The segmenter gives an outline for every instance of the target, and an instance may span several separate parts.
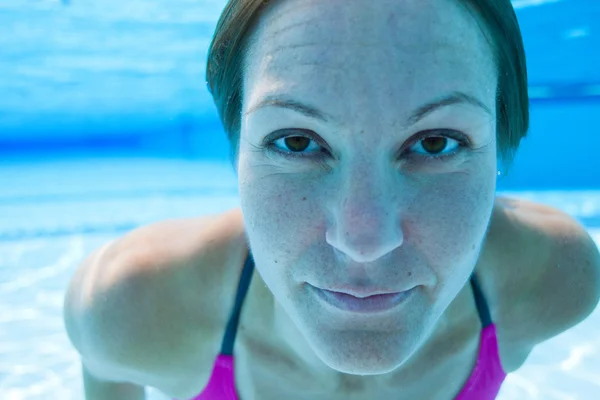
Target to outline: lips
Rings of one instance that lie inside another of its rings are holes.
[[[379,289],[357,288],[336,288],[334,289],[322,289],[327,291],[341,294],[348,295],[358,298],[366,298],[378,295],[384,295],[401,293],[407,290],[401,290]]]
[[[352,296],[360,299],[378,295],[396,294],[409,291],[417,285],[406,286],[402,288],[398,288],[366,286],[349,285],[328,287],[324,285],[322,286],[315,286],[319,289]]]
[[[378,313],[390,310],[408,300],[415,291],[416,286],[411,289],[397,293],[377,294],[364,297],[357,297],[349,294],[315,288],[316,293],[321,300],[338,309],[346,312],[361,313]]]

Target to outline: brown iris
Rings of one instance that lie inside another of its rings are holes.
[[[443,137],[431,137],[422,140],[422,145],[425,150],[431,153],[437,154],[442,151],[445,147],[447,143],[447,138]]]
[[[306,150],[309,144],[311,139],[301,136],[290,136],[292,137],[288,137],[284,140],[289,149],[295,152],[300,152]]]

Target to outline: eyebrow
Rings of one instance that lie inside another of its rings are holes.
[[[427,115],[440,108],[451,105],[462,104],[467,104],[475,106],[483,110],[492,117],[492,112],[484,103],[473,96],[457,90],[435,100],[422,105],[411,113],[408,118],[406,126],[412,126]],[[262,108],[269,107],[274,107],[290,109],[311,118],[317,119],[323,122],[330,123],[335,118],[315,107],[298,101],[283,95],[276,94],[263,97],[259,102],[251,107],[244,115],[248,115]]]

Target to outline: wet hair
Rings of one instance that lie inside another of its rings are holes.
[[[496,90],[496,104],[497,116],[496,125],[498,158],[507,170],[510,167],[522,138],[526,136],[529,125],[529,110],[526,59],[521,32],[515,12],[510,0],[456,0],[468,10],[478,23],[490,46],[491,54],[494,58],[498,79]],[[210,45],[207,59],[206,76],[207,87],[213,98],[222,124],[230,144],[230,159],[236,171],[239,148],[243,91],[243,79],[246,66],[245,60],[252,42],[252,33],[264,9],[272,0],[229,0],[219,19]]]

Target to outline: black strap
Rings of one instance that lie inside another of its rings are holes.
[[[472,288],[473,288],[476,305],[483,329],[492,323],[490,314],[488,306],[484,296],[481,290],[475,273],[473,273],[470,280]]]
[[[249,249],[248,256],[246,259],[238,286],[234,308],[230,316],[222,343],[220,353],[226,355],[233,355],[233,349],[236,336],[239,319],[241,308],[251,281],[254,268],[254,260]]]

